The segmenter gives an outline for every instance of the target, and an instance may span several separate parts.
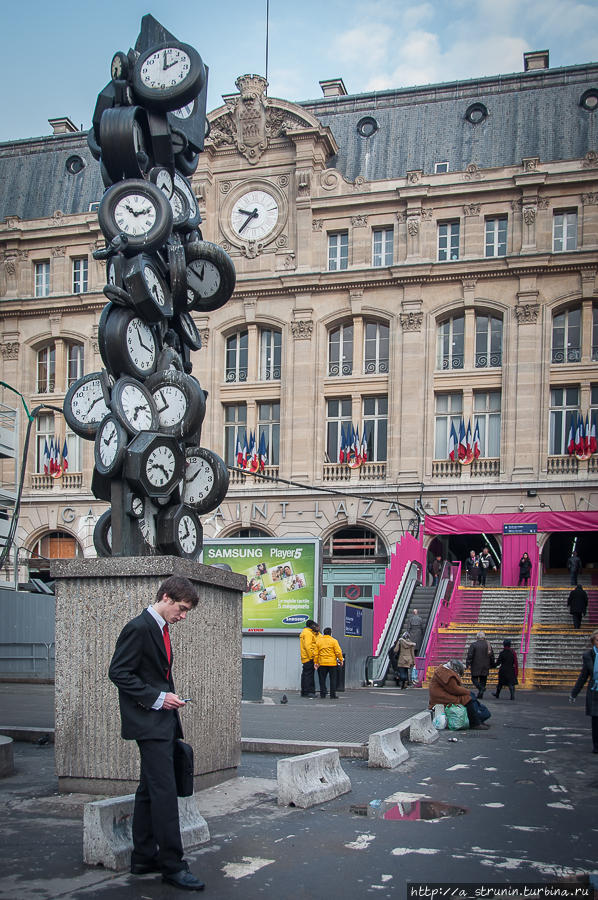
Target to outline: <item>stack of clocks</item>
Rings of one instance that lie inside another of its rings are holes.
[[[97,521],[93,540],[99,556],[169,554],[197,560],[203,544],[200,516],[216,508],[227,493],[228,471],[220,456],[200,445],[207,396],[192,373],[191,352],[201,348],[201,338],[191,312],[210,312],[225,304],[235,289],[235,270],[231,259],[220,247],[202,239],[198,204],[189,179],[197,165],[204,138],[206,70],[196,49],[169,39],[140,52],[116,53],[111,64],[112,80],[99,95],[87,141],[99,164],[106,189],[97,214],[107,247],[93,255],[107,262],[107,283],[103,289],[108,301],[101,315],[98,332],[99,350],[105,369],[84,376],[71,386],[64,401],[64,415],[72,431],[96,443],[92,493],[112,506]]]

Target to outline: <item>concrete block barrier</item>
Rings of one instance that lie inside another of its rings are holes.
[[[410,731],[410,719],[396,726],[369,735],[368,752],[368,767],[394,768],[409,757],[409,753],[402,743],[401,734]]]
[[[0,735],[0,777],[6,777],[14,773],[13,739],[11,737]]]
[[[432,743],[439,738],[439,731],[434,727],[432,715],[428,709],[416,714],[410,718],[409,741],[428,744]]]
[[[278,799],[278,806],[296,806],[304,809],[333,799],[351,790],[351,781],[340,766],[338,749],[325,749],[314,752],[280,760],[277,765]]]
[[[102,865],[108,869],[119,871],[129,867],[132,848],[132,823],[134,803],[134,794],[86,803],[84,809],[83,858],[88,865]],[[209,841],[210,837],[207,823],[199,811],[196,794],[192,796],[178,799],[181,835],[184,849],[188,849]]]

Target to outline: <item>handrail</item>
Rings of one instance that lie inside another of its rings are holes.
[[[406,569],[401,580],[400,589],[388,622],[378,644],[379,653],[366,657],[365,663],[365,683],[384,681],[389,662],[388,652],[396,640],[397,630],[397,625],[401,625],[404,619],[415,588],[421,581],[421,565],[416,561],[412,561]]]
[[[422,684],[426,677],[429,661],[436,649],[439,625],[448,624],[450,611],[456,597],[461,577],[461,562],[451,563],[446,562],[444,566],[438,590],[436,594],[426,630],[420,649],[420,654],[416,658],[416,665],[418,672],[418,679]],[[447,617],[445,621],[438,623],[441,615]]]
[[[525,678],[525,671],[533,624],[538,585],[536,578],[536,583],[531,585],[526,602],[526,606],[520,647],[520,651],[522,663],[521,672],[521,683],[523,683]]]

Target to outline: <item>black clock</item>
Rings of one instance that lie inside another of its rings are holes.
[[[174,183],[173,182],[173,177],[167,167],[163,166],[155,166],[149,171],[148,176],[149,180],[157,186],[161,190],[169,200],[173,192]]]
[[[159,512],[157,518],[157,534],[158,544],[162,552],[189,559],[197,559],[202,549],[203,543],[203,531],[198,516],[192,508],[183,504],[177,504]]]
[[[168,200],[162,191],[153,183],[140,179],[129,179],[113,184],[103,195],[98,212],[98,221],[105,238],[108,242],[123,232],[128,239],[123,251],[126,256],[132,256],[141,251],[151,253],[165,243],[172,229],[172,211]]]
[[[176,230],[184,230],[188,224],[190,217],[191,211],[186,194],[182,192],[179,185],[175,182],[173,191],[169,200],[173,214],[173,228]]]
[[[204,418],[206,405],[205,396],[198,382],[189,375],[175,370],[169,370],[162,372],[157,372],[146,380],[145,385],[152,396],[158,412],[159,420],[159,426],[161,433],[173,435],[179,438],[183,438],[195,431],[201,426]]]
[[[181,341],[192,350],[199,351],[202,346],[202,340],[198,329],[190,313],[188,312],[180,312],[172,318],[172,326],[178,335]]]
[[[112,390],[111,401],[111,408],[115,417],[128,433],[134,435],[140,432],[151,431],[156,431],[158,427],[158,414],[153,398],[144,385],[133,378],[124,376],[117,380]]]
[[[110,509],[103,512],[95,524],[93,536],[93,544],[99,557],[108,557],[112,556],[112,513]]]
[[[110,477],[102,475],[94,468],[92,473],[91,486],[91,493],[98,499],[110,503],[111,501],[111,494],[112,480]]]
[[[215,509],[225,498],[229,484],[229,473],[225,463],[217,454],[208,449],[196,446],[187,448],[185,455],[185,469],[183,495],[183,502],[191,507],[201,514]]]
[[[178,41],[170,40],[156,45],[140,54],[135,64],[132,79],[133,90],[139,102],[158,110],[175,110],[190,102],[200,94],[206,79],[205,68],[200,56],[194,48]]]
[[[185,245],[187,286],[187,308],[203,312],[213,311],[223,306],[230,298],[234,290],[236,279],[235,269],[231,258],[222,248],[215,244],[205,241],[197,241]]]
[[[64,401],[63,408],[65,419],[70,429],[76,434],[88,440],[94,440],[99,424],[110,411],[108,407],[110,400],[110,382],[106,372],[95,372],[81,377],[69,388]]]
[[[183,230],[190,231],[194,230],[200,224],[202,220],[197,199],[193,190],[190,180],[183,176],[179,171],[175,171],[174,178],[174,187],[186,200],[189,207],[189,214]]]
[[[140,519],[144,517],[145,505],[143,497],[128,490],[125,497],[125,507],[127,515],[134,519]]]
[[[162,372],[166,370],[174,370],[183,371],[183,361],[179,352],[171,346],[166,346],[160,351],[157,361],[156,372]]]
[[[123,287],[123,281],[122,277],[125,258],[122,253],[116,253],[109,258],[106,264],[106,276],[108,284],[114,286],[121,288]]]
[[[121,471],[129,439],[127,431],[113,414],[109,414],[101,423],[97,431],[95,441],[95,467],[100,475],[114,477]]]
[[[100,353],[107,368],[115,377],[125,374],[144,379],[155,371],[159,347],[156,330],[133,309],[108,304],[101,315],[98,330],[98,340]]]
[[[187,305],[187,278],[185,248],[183,246],[179,236],[175,233],[169,238],[167,248],[168,264],[168,268],[173,307],[175,311],[185,310]]]
[[[144,109],[138,106],[118,106],[105,110],[100,121],[100,140],[102,160],[112,181],[116,182],[124,178],[138,179],[147,169],[151,152],[146,113]]]
[[[142,318],[151,323],[159,322],[164,318],[170,318],[173,313],[172,299],[169,287],[163,277],[156,261],[150,256],[146,254],[139,254],[126,262],[124,267],[123,278],[125,287],[135,308]]]
[[[117,51],[114,55],[111,62],[110,71],[111,77],[113,81],[127,80],[130,68],[128,55],[121,51]]]
[[[133,308],[131,298],[127,291],[122,288],[111,284],[105,284],[102,290],[107,299],[112,303],[119,306],[123,306]]]
[[[124,473],[125,477],[133,489],[145,496],[154,498],[169,496],[173,492],[181,478],[184,466],[184,457],[178,441],[173,437],[152,431],[142,431],[130,442],[125,459]]]

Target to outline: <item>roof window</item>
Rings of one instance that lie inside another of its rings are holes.
[[[579,105],[583,108],[589,111],[594,111],[598,106],[598,89],[592,88],[585,91],[580,98]]]
[[[485,120],[488,116],[488,111],[486,106],[479,102],[477,102],[469,105],[465,113],[465,119],[469,122],[474,125],[478,124]]]
[[[84,168],[86,164],[84,159],[78,155],[70,155],[66,161],[65,165],[66,171],[70,174],[75,175],[80,173]]]
[[[374,117],[367,116],[360,119],[357,124],[357,130],[360,135],[367,138],[375,134],[379,127],[378,123]]]

